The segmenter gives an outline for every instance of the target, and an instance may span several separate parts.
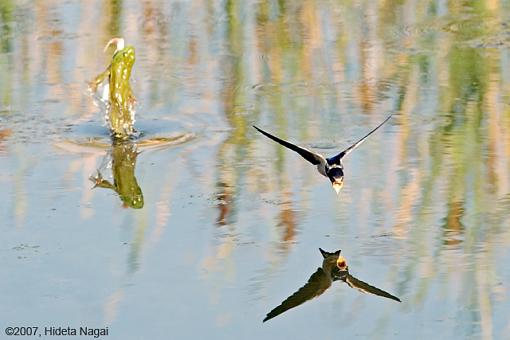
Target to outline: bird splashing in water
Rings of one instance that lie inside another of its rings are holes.
[[[102,88],[101,100],[105,103],[106,109],[106,120],[111,131],[112,136],[117,139],[125,139],[134,135],[136,131],[134,128],[136,99],[132,92],[130,81],[131,71],[135,61],[135,50],[133,46],[125,46],[125,42],[123,38],[113,38],[105,45],[104,52],[111,46],[115,46],[115,50],[110,64],[105,71],[98,75],[90,84],[90,90],[94,93],[98,92],[98,88]]]

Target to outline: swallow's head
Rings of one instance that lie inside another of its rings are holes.
[[[342,168],[337,166],[338,167],[332,167],[328,169],[327,174],[332,184],[333,188],[338,195],[339,192],[343,186],[344,173]]]
[[[345,258],[341,256],[338,256],[338,258],[336,264],[339,270],[340,269],[342,271],[347,271],[348,269],[348,267]]]
[[[333,253],[329,252],[326,251],[321,248],[319,248],[320,251],[323,257],[324,258],[333,257],[338,258],[340,256],[341,250],[337,250],[337,251]]]

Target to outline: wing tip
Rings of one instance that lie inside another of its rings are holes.
[[[390,298],[391,300],[398,301],[396,302],[402,303],[402,302],[399,297],[393,295],[388,293],[389,294],[388,298]]]

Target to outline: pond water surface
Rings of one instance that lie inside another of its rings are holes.
[[[0,1],[0,268],[0,339],[8,326],[109,328],[107,339],[326,339],[355,338],[386,339],[502,339],[510,333],[510,26],[510,1],[263,1]],[[126,146],[111,146],[102,111],[87,91],[87,83],[105,68],[112,54],[101,51],[108,40],[120,35],[137,50],[131,85],[138,102],[135,127],[142,132],[141,140]],[[317,296],[263,323],[267,314],[305,284],[324,262],[318,247],[330,252],[341,249],[352,276],[399,298],[402,302],[360,291],[338,280]],[[344,159],[345,183],[338,197],[328,181],[302,158],[258,133],[251,124],[329,156],[343,150],[391,114],[392,119]],[[160,138],[166,142],[143,146],[143,141]],[[93,188],[98,171],[106,182]]]

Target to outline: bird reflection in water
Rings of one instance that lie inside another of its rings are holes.
[[[111,165],[113,180],[113,184],[104,178],[98,168],[96,177],[92,176],[89,178],[94,184],[94,188],[98,187],[110,189],[114,190],[119,196],[123,203],[123,207],[128,207],[136,209],[141,209],[144,205],[144,200],[142,191],[137,182],[135,175],[136,159],[139,153],[136,144],[128,141],[121,141],[113,143],[111,151],[106,156],[107,162],[111,161]]]
[[[389,293],[360,280],[350,275],[346,260],[340,255],[341,250],[331,253],[325,251],[319,248],[323,258],[322,268],[318,268],[316,272],[312,274],[307,283],[297,291],[285,300],[278,306],[269,312],[262,322],[269,320],[322,294],[331,286],[332,282],[340,280],[346,283],[349,287],[354,288],[364,293],[372,294],[391,299],[396,301],[401,302],[399,298]]]

